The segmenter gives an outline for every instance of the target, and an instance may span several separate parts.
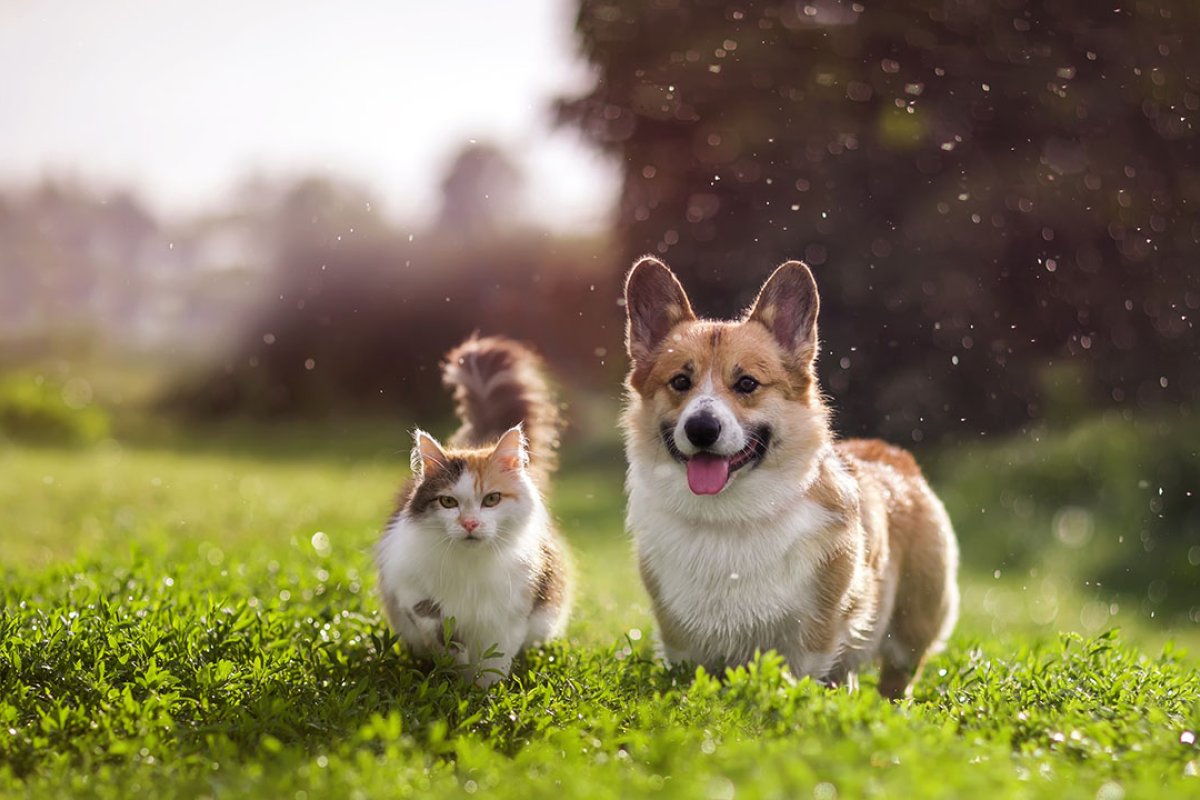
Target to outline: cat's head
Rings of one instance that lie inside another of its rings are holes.
[[[526,471],[528,462],[527,445],[521,429],[519,425],[506,432],[493,447],[474,450],[446,449],[427,433],[416,430],[411,464],[417,481],[407,506],[408,516],[431,533],[470,546],[491,542],[503,542],[512,533],[519,530],[530,517],[536,501],[536,491]]]

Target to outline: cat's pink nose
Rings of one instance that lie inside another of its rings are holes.
[[[460,519],[460,524],[462,527],[468,534],[473,532],[479,525],[479,521],[473,518]]]

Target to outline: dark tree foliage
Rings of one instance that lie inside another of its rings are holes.
[[[903,439],[1001,429],[1100,402],[1147,406],[1196,400],[1199,369],[1194,318],[1200,305],[1200,161],[1196,148],[1200,109],[1200,4],[1186,0],[1045,0],[895,0],[891,2],[724,2],[668,0],[581,0],[576,29],[599,79],[587,95],[562,102],[560,115],[619,158],[625,175],[618,222],[626,262],[644,252],[660,254],[680,273],[701,312],[729,316],[744,307],[766,273],[785,258],[803,258],[813,267],[822,290],[823,374],[847,433],[875,431]]]

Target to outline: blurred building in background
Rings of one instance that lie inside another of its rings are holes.
[[[117,349],[158,352],[167,349],[200,352],[229,342],[226,331],[254,310],[261,299],[251,288],[262,285],[263,243],[237,219],[200,219],[181,226],[164,225],[136,199],[123,191],[104,195],[78,184],[47,181],[29,189],[0,194],[0,338],[11,348],[51,347],[63,338],[91,338]]]

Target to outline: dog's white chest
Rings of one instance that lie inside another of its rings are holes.
[[[640,557],[657,584],[658,600],[689,640],[692,658],[740,660],[758,649],[783,646],[778,636],[800,637],[818,609],[818,573],[825,554],[825,539],[820,534],[829,526],[829,512],[810,501],[803,501],[786,513],[746,527],[714,523],[696,524],[674,517],[652,504],[631,502],[629,519]]]

